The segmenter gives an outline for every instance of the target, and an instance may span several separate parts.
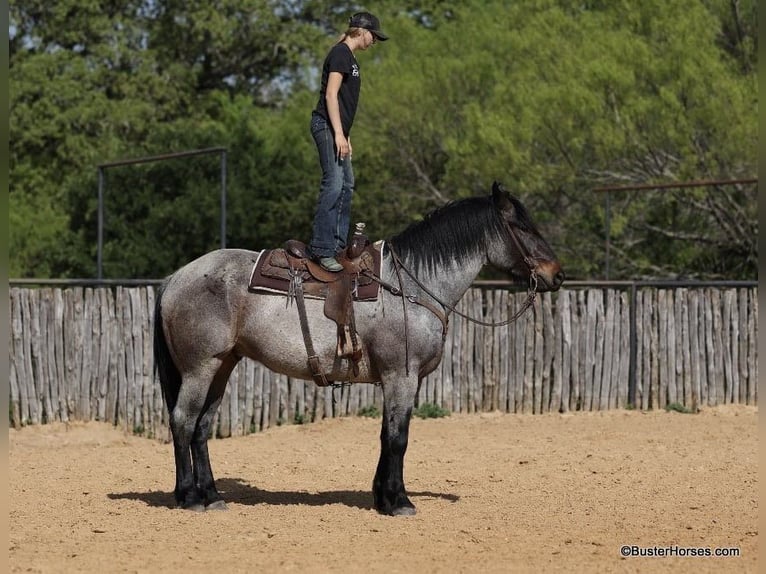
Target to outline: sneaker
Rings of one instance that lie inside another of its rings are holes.
[[[324,258],[320,258],[319,261],[320,266],[327,271],[335,273],[343,270],[343,266],[333,257],[326,257]]]

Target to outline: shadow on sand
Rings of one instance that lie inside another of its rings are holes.
[[[257,488],[240,479],[223,478],[216,480],[216,485],[224,500],[228,503],[234,503],[248,505],[268,504],[277,506],[290,505],[322,506],[336,504],[342,504],[349,507],[367,510],[373,509],[371,492],[355,490],[324,491],[314,493],[302,491],[270,491]],[[113,500],[134,500],[143,502],[149,506],[156,507],[175,508],[175,501],[172,492],[151,491],[145,492],[112,493],[107,496]],[[460,500],[458,496],[450,494],[426,492],[408,492],[408,496],[414,499],[419,498],[439,498],[452,502]]]

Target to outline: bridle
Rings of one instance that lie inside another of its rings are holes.
[[[524,247],[516,235],[515,230],[507,221],[503,223],[529,272],[529,282],[526,300],[518,310],[508,319],[498,322],[490,322],[477,319],[459,311],[456,307],[442,300],[423,284],[403,262],[391,245],[387,245],[392,257],[395,272],[397,276],[398,287],[385,281],[370,271],[362,271],[365,275],[377,282],[394,296],[401,296],[404,316],[405,346],[405,363],[408,376],[409,368],[407,302],[420,305],[428,309],[441,320],[443,328],[442,341],[446,339],[449,316],[445,309],[475,324],[492,327],[502,327],[514,322],[532,306],[537,296],[538,281],[534,259]],[[442,306],[442,310],[437,309],[434,305],[421,299],[415,295],[407,295],[403,293],[402,271],[408,275],[416,285],[435,301]]]
[[[404,271],[413,281],[422,290],[444,308],[473,323],[484,326],[495,327],[505,326],[515,321],[534,304],[537,293],[538,281],[536,272],[530,258],[526,257],[524,259],[530,270],[529,284],[527,293],[527,298],[519,309],[509,318],[503,321],[497,322],[488,322],[470,316],[460,311],[452,305],[442,300],[424,285],[414,274],[401,260],[398,255],[389,245],[395,269],[397,272],[400,288],[394,288],[396,292],[389,288],[387,289],[395,295],[399,295],[402,293],[401,284],[402,284],[399,270]],[[410,302],[417,303],[421,303],[415,296],[405,296]]]
[[[401,275],[400,271],[404,271],[419,288],[444,308],[476,324],[484,326],[497,327],[505,326],[515,321],[532,306],[537,295],[538,282],[535,261],[519,240],[513,227],[505,221],[504,226],[508,232],[516,248],[529,271],[529,283],[527,293],[527,298],[519,310],[506,320],[499,322],[488,322],[472,317],[461,312],[454,306],[442,300],[424,285],[404,263],[390,244],[386,245],[391,253],[399,286],[397,287],[386,282],[372,274],[367,274],[395,296],[403,295],[403,298],[415,303],[424,304],[415,296],[407,296],[403,294]]]

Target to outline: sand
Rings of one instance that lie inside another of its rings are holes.
[[[419,513],[413,517],[382,517],[372,509],[371,483],[379,451],[380,419],[353,417],[275,428],[254,435],[210,441],[211,459],[218,486],[228,505],[228,511],[196,513],[173,508],[174,469],[171,444],[130,435],[103,423],[54,424],[9,431],[10,532],[9,563],[11,572],[418,572],[756,572],[758,534],[757,407],[724,406],[692,414],[626,411],[540,415],[474,414],[413,421],[405,464],[406,487]],[[681,554],[686,556],[622,557],[621,546]],[[691,549],[736,549],[737,557],[689,556]]]

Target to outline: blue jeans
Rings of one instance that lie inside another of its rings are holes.
[[[317,202],[313,224],[313,233],[309,248],[316,257],[331,257],[345,249],[349,230],[351,203],[354,187],[354,176],[350,155],[343,159],[338,159],[334,139],[333,130],[326,120],[320,116],[312,113],[311,132],[317,147],[322,174],[319,197]]]

